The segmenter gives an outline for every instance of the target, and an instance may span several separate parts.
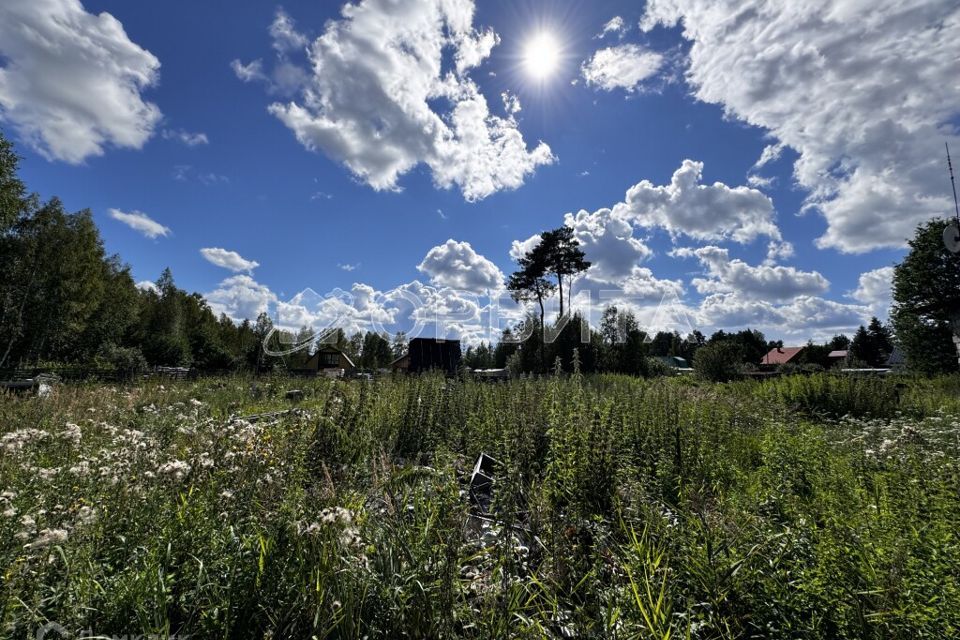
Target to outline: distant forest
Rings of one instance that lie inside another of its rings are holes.
[[[275,359],[265,355],[261,344],[272,328],[271,319],[264,313],[257,320],[237,322],[222,314],[218,317],[200,294],[179,289],[169,268],[162,272],[152,288],[137,288],[129,268],[118,255],[107,255],[90,210],[68,213],[58,198],[42,201],[18,178],[18,159],[12,144],[0,134],[0,347],[0,369],[76,365],[133,372],[152,366],[182,366],[205,370],[264,370],[301,365],[308,352]],[[631,313],[611,307],[605,311],[599,328],[585,329],[591,339],[585,344],[579,339],[586,319],[574,314],[552,342],[541,343],[543,323],[550,330],[548,321],[534,315],[505,333],[496,345],[483,343],[465,348],[464,364],[472,368],[511,367],[520,372],[579,371],[586,373],[600,371],[648,375],[665,366],[654,357],[677,356],[692,362],[698,350],[708,345],[723,344],[721,357],[751,366],[759,363],[764,354],[781,343],[767,340],[762,332],[747,329],[734,333],[718,332],[708,338],[697,331],[689,336],[663,332],[647,336]],[[879,366],[892,348],[889,330],[875,319],[868,328],[861,328],[853,341],[840,335],[822,345],[809,344],[798,364],[812,368],[826,367],[830,350],[851,348],[858,362]],[[338,330],[333,341],[363,369],[383,368],[404,351],[407,337],[401,333],[391,337],[371,333],[348,336]],[[534,337],[519,345],[510,339],[525,332]],[[300,337],[310,333],[303,327]]]
[[[156,290],[137,288],[128,266],[116,255],[107,255],[90,210],[68,213],[57,197],[43,202],[18,178],[18,158],[11,143],[0,134],[0,360],[0,369],[71,364],[127,370],[141,369],[149,365],[191,366],[203,369],[251,368],[262,362],[260,343],[269,328],[269,320],[237,323],[223,315],[217,317],[199,294],[190,294],[176,287],[171,270],[165,270],[156,282]]]

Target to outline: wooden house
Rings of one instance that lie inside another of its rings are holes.
[[[805,347],[802,346],[798,347],[776,347],[772,349],[764,356],[759,364],[763,367],[771,368],[788,363],[797,363],[799,359],[798,357]]]
[[[842,366],[846,363],[848,355],[848,350],[833,350],[827,355],[829,366],[834,367]]]
[[[338,376],[351,372],[356,368],[353,361],[335,345],[324,345],[311,356],[302,367],[295,372],[307,375],[315,375]]]
[[[690,365],[685,358],[677,356],[655,356],[654,358],[669,367],[685,371],[690,369]]]
[[[408,352],[392,361],[389,366],[391,371],[404,373],[409,370],[410,360],[410,356]]]

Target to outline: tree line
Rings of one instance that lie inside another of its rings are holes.
[[[149,366],[188,366],[206,370],[261,370],[281,366],[297,368],[310,353],[306,352],[282,359],[267,357],[261,346],[274,327],[268,315],[239,322],[214,312],[201,295],[177,288],[171,270],[165,269],[152,287],[137,287],[128,266],[116,255],[108,255],[90,211],[68,212],[57,197],[42,202],[18,177],[18,158],[12,144],[0,135],[0,369],[71,364],[134,371]],[[628,309],[606,308],[596,329],[580,313],[570,313],[571,283],[590,266],[571,229],[565,226],[542,233],[539,242],[518,261],[518,269],[504,283],[516,302],[536,302],[536,311],[502,333],[497,344],[483,343],[466,349],[463,363],[473,368],[512,368],[519,372],[542,373],[554,370],[651,375],[666,366],[662,359],[677,356],[703,369],[710,362],[726,365],[714,378],[757,365],[765,353],[783,343],[768,340],[760,330],[718,331],[708,338],[696,330],[686,337],[674,332],[646,333]],[[849,366],[883,366],[895,345],[901,349],[910,369],[927,374],[957,371],[951,321],[960,306],[960,257],[945,250],[941,240],[946,220],[933,220],[918,227],[907,257],[894,269],[893,304],[890,326],[875,318],[852,337],[836,336],[823,344],[808,343],[796,366],[814,368],[830,366],[829,351],[847,349]],[[406,337],[358,332],[348,337],[338,329],[332,341],[362,369],[382,369],[406,350]],[[546,318],[545,302],[558,293],[561,313],[553,323]],[[298,337],[310,337],[306,326]]]
[[[149,365],[190,366],[205,369],[253,368],[262,362],[261,342],[272,327],[268,317],[238,323],[223,315],[216,316],[201,295],[177,288],[169,268],[162,273],[152,288],[137,288],[129,268],[117,255],[108,255],[90,211],[68,212],[58,198],[43,201],[29,191],[18,175],[19,159],[11,143],[0,135],[0,369],[69,365],[136,371]]]
[[[546,330],[556,332],[556,339],[543,344],[534,339],[517,342],[516,335],[540,336],[539,316],[531,315],[513,328],[505,330],[496,344],[482,343],[466,348],[463,364],[473,369],[509,368],[518,373],[572,372],[575,368],[583,373],[619,373],[641,376],[664,375],[681,365],[673,358],[682,358],[689,366],[702,371],[704,377],[717,380],[728,379],[762,368],[762,359],[770,351],[784,346],[782,341],[767,339],[762,330],[748,329],[732,332],[718,330],[708,337],[696,330],[685,336],[675,331],[648,332],[642,329],[631,311],[612,306],[604,310],[599,328],[591,328],[582,315],[575,313],[558,329],[559,321]],[[874,317],[867,328],[861,327],[852,339],[841,333],[822,343],[807,341],[803,350],[791,363],[774,368],[784,372],[803,371],[813,372],[835,367],[884,367],[892,349],[891,329]],[[849,351],[844,359],[829,358],[830,352]],[[589,336],[586,342],[581,340],[581,335]]]

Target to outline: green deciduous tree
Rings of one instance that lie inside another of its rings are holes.
[[[914,238],[909,241],[910,251],[901,263],[894,268],[893,295],[894,303],[891,316],[897,342],[903,351],[909,368],[924,374],[958,371],[957,350],[952,342],[951,309],[955,314],[960,306],[960,255],[949,252],[943,244],[942,235],[947,222],[935,219],[918,226]]]
[[[7,232],[24,212],[28,211],[35,207],[36,197],[28,195],[26,187],[17,174],[19,163],[19,159],[11,143],[0,132],[0,234]]]
[[[127,270],[116,257],[108,258],[90,212],[67,213],[59,200],[55,198],[34,210],[23,210],[0,240],[0,300],[4,301],[0,315],[0,366],[30,362],[53,361],[78,361],[94,356],[102,342],[123,342],[136,315],[135,288]]]
[[[740,360],[742,353],[740,346],[731,340],[718,340],[709,342],[697,350],[693,364],[696,375],[702,379],[714,382],[726,382],[739,377],[742,371],[742,365]]]

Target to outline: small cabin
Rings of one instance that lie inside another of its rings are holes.
[[[672,368],[684,370],[691,368],[688,362],[685,358],[677,356],[655,356],[655,359],[661,362],[665,365]]]
[[[297,373],[312,375],[339,376],[354,370],[355,366],[352,360],[342,351],[334,345],[324,345],[311,356],[301,368],[297,369]]]
[[[409,353],[405,353],[391,362],[389,366],[392,372],[407,372],[409,369],[410,361],[410,357]]]
[[[906,370],[907,366],[907,362],[902,350],[896,345],[886,360],[886,367],[896,372],[902,372]]]
[[[827,356],[829,364],[832,367],[842,366],[846,362],[848,355],[848,350],[832,350]]]
[[[449,375],[455,375],[461,363],[461,349],[459,340],[452,340],[432,338],[414,338],[409,343],[407,353],[392,362],[390,368],[396,372],[420,373],[430,371],[441,371]]]

